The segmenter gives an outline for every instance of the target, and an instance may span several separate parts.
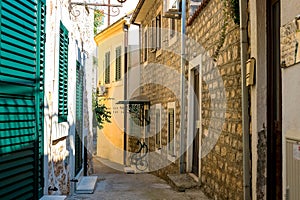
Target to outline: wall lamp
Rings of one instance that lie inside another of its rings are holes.
[[[123,2],[124,3],[128,0],[117,0],[117,1],[122,4],[111,4],[110,1],[111,0],[107,0],[107,3],[90,3],[83,1],[85,2],[73,2],[70,0],[69,0],[69,4],[68,8],[70,15],[71,13],[74,17],[78,17],[80,15],[80,11],[75,9],[76,10],[72,9],[77,6],[84,6],[87,13],[89,14],[89,6],[100,7],[108,7],[109,12],[108,13],[104,13],[110,16],[117,16],[119,13],[119,7],[122,7]],[[111,14],[110,9],[114,9],[115,8],[118,10],[116,11],[112,10],[112,12],[115,14]]]

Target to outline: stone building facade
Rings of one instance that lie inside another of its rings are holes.
[[[136,23],[140,25],[140,57],[141,55],[140,74],[140,95],[145,98],[150,102],[150,107],[144,107],[145,111],[149,113],[150,124],[145,124],[145,127],[138,136],[131,136],[129,142],[129,151],[134,153],[137,149],[136,140],[144,140],[149,147],[149,171],[154,171],[161,176],[166,178],[168,173],[179,173],[179,145],[180,109],[179,105],[180,97],[180,45],[179,41],[180,24],[180,20],[176,19],[173,20],[174,33],[171,33],[171,20],[163,17],[163,2],[159,0],[154,1],[140,1],[137,6],[141,12],[133,12],[132,22]],[[171,139],[168,133],[170,129],[170,125],[167,121],[169,120],[168,115],[171,108],[172,110],[172,118],[173,122]]]
[[[161,19],[161,36],[162,40],[161,49],[151,46],[153,36],[150,35],[154,32],[157,40],[157,29],[153,30],[153,19],[160,19],[159,14],[164,15],[164,5],[162,1],[142,1],[138,4],[139,12],[134,13],[133,22],[140,24],[141,32],[141,86],[141,94],[147,97],[150,102],[150,123],[145,130],[145,141],[150,146],[149,163],[149,170],[154,172],[160,176],[166,178],[168,174],[179,174],[183,167],[185,173],[191,173],[209,196],[215,199],[243,199],[243,167],[242,160],[243,156],[242,127],[240,45],[239,25],[235,24],[231,14],[230,4],[226,1],[216,0],[204,1],[196,6],[188,0],[187,13],[185,74],[186,116],[183,120],[186,132],[183,142],[180,136],[180,121],[181,101],[180,97],[181,41],[181,20],[175,16]],[[196,74],[200,74],[200,80],[194,83]],[[180,148],[185,148],[183,155],[180,155]],[[154,9],[148,12],[143,11],[150,7]],[[176,34],[172,35],[172,29],[176,30]],[[196,139],[199,147],[194,146]],[[174,129],[169,127],[174,124]],[[180,163],[180,157],[184,159]]]
[[[231,15],[230,5],[228,1],[214,0],[203,1],[192,16],[189,16],[187,30],[188,43],[187,46],[190,63],[190,72],[189,81],[194,78],[196,71],[201,74],[199,102],[200,106],[200,121],[201,125],[199,128],[201,140],[200,147],[200,153],[201,163],[198,177],[201,185],[206,193],[215,199],[243,199],[243,164],[242,160],[243,156],[242,123],[241,86],[240,44],[239,25],[235,23]],[[194,112],[191,102],[187,111]],[[193,101],[190,97],[188,101]],[[195,131],[191,127],[189,130]],[[187,134],[191,134],[188,130]],[[190,81],[191,85],[194,83]]]

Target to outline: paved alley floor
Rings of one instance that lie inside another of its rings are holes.
[[[145,173],[135,174],[124,174],[124,167],[115,163],[110,162],[107,160],[102,159],[98,157],[94,157],[94,175],[99,176],[96,184],[95,189],[93,194],[74,194],[67,197],[67,200],[89,200],[87,199],[96,200],[188,200],[192,199],[203,200],[209,200],[199,189],[195,189],[187,190],[184,192],[178,192],[169,186],[166,181],[163,180],[156,176],[149,174]]]

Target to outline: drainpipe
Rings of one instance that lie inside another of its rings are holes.
[[[251,200],[250,188],[251,190],[250,179],[250,148],[249,139],[250,135],[249,112],[249,108],[248,97],[249,99],[248,89],[246,85],[246,69],[247,51],[247,47],[248,43],[247,39],[247,12],[248,14],[247,6],[248,0],[239,0],[240,10],[240,36],[241,58],[241,65],[242,87],[242,119],[243,141],[243,178],[244,200]]]
[[[184,141],[185,137],[185,125],[184,127],[185,121],[185,55],[185,48],[186,50],[185,44],[186,24],[186,0],[182,0],[181,2],[182,6],[181,13],[181,81],[181,89],[180,87],[181,99],[180,118],[180,173],[184,173],[185,171],[184,161],[185,143]]]
[[[127,100],[127,96],[128,80],[128,73],[127,75],[128,67],[128,30],[129,26],[126,21],[123,26],[124,32],[124,100]],[[127,108],[128,104],[125,103],[124,106],[124,153],[123,162],[126,167],[127,164],[127,126]]]

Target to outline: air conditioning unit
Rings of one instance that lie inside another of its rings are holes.
[[[98,88],[98,95],[100,96],[104,96],[105,95],[107,91],[105,86],[104,85],[100,85]]]
[[[180,18],[180,5],[181,1],[179,0],[164,0],[163,3],[163,16],[167,18]]]

